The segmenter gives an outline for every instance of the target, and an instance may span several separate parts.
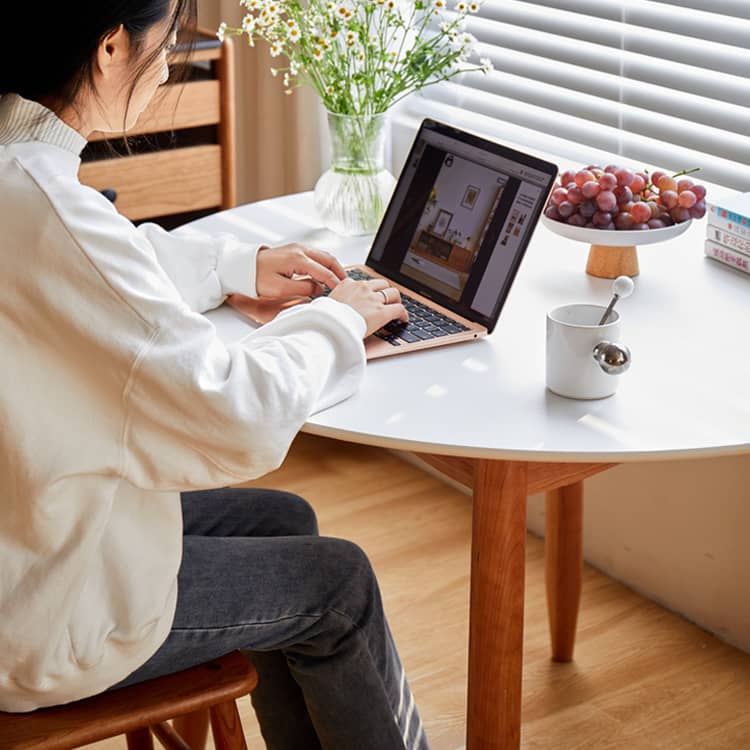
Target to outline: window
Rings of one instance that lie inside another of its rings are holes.
[[[678,170],[700,166],[700,180],[750,192],[750,0],[485,0],[480,13],[470,19],[467,29],[479,39],[482,54],[491,57],[496,70],[486,76],[474,72],[431,87],[410,98],[399,111],[394,122],[394,155],[398,160],[413,135],[415,125],[426,115],[474,131],[578,163],[617,153],[625,163]]]

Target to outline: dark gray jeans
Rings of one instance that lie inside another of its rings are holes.
[[[245,650],[256,666],[260,681],[251,698],[268,749],[280,750],[429,750],[422,725],[385,618],[377,581],[365,553],[352,542],[318,536],[316,516],[307,502],[294,495],[270,490],[228,489],[183,493],[184,545],[175,618],[168,638],[151,659],[116,687],[185,669],[237,649]]]

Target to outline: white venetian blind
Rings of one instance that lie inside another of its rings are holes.
[[[485,0],[479,15],[470,18],[467,29],[480,40],[482,54],[491,58],[496,70],[487,75],[471,73],[427,89],[408,103],[411,111],[460,124],[493,124],[496,135],[584,162],[591,149],[621,155],[627,161],[677,170],[698,165],[701,180],[750,191],[750,0]]]

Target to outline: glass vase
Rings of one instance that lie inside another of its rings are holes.
[[[314,202],[316,210],[326,227],[339,234],[351,236],[373,233],[378,227],[395,185],[395,178],[384,168],[384,159],[387,113],[364,115],[346,115],[328,112],[327,116],[331,150],[331,167],[321,175],[314,188]]]

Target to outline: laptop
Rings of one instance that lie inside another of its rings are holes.
[[[393,321],[364,341],[368,360],[480,338],[493,331],[555,179],[558,167],[551,163],[427,118],[422,122],[364,264],[345,269],[352,278],[384,278],[400,292],[410,317],[409,322]],[[310,299],[305,297],[288,300],[257,300],[233,294],[228,303],[257,322],[267,322],[284,308]]]

